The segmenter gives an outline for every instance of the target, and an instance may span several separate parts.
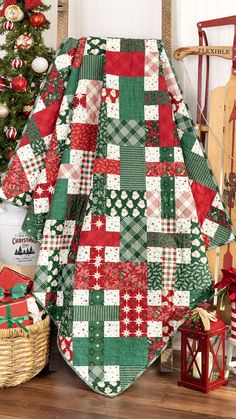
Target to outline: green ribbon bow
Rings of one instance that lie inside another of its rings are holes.
[[[25,296],[27,289],[27,284],[23,283],[16,283],[9,291],[5,291],[4,288],[0,287],[0,299],[4,298],[6,295],[6,294],[11,296],[13,300],[17,299],[22,298]]]
[[[17,324],[19,328],[20,327],[26,332],[28,333],[30,331],[22,324],[24,320],[28,320],[30,316],[26,316],[12,317],[11,312],[11,308],[9,303],[3,303],[6,307],[6,316],[0,316],[0,324],[7,323],[8,323],[8,328],[12,328],[14,323],[15,324]]]

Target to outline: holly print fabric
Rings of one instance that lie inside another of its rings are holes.
[[[16,205],[28,207],[28,213],[23,228],[30,235],[40,241],[41,245],[34,287],[34,295],[58,326],[58,346],[66,362],[94,391],[109,397],[118,395],[132,384],[165,349],[171,336],[175,333],[185,314],[199,302],[211,295],[211,277],[205,249],[225,244],[235,240],[235,235],[217,186],[182,95],[162,41],[109,38],[105,39],[91,37],[78,40],[68,39],[63,44],[48,75],[2,185],[1,196]]]

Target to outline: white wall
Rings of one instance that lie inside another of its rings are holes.
[[[161,0],[69,0],[69,35],[75,37],[92,35],[103,36],[117,36],[143,38],[161,38]],[[236,14],[236,0],[174,0],[174,24],[173,45],[174,49],[184,46],[193,45],[198,45],[198,34],[196,25],[198,21],[217,18]],[[222,59],[213,57],[211,60],[211,73],[210,88],[227,83],[230,73],[230,62]],[[233,37],[233,27],[222,28],[216,28],[208,29],[207,32],[210,44],[231,45]],[[184,75],[182,63],[174,62],[181,85],[185,93],[186,100],[190,105],[194,118],[196,114],[196,102],[187,79]],[[193,86],[196,93],[197,81],[197,57],[186,57],[184,62]]]
[[[76,37],[92,35],[99,36],[109,36],[141,38],[161,38],[161,0],[69,0],[69,17],[68,32],[69,36]],[[174,28],[173,45],[174,49],[184,46],[198,45],[197,21],[212,19],[236,14],[236,0],[174,0]],[[231,65],[229,61],[215,57],[211,57],[210,86],[211,88],[225,84],[229,78]],[[207,32],[210,44],[221,45],[232,45],[233,35],[233,27],[209,28]],[[174,60],[174,64],[176,68],[180,83],[184,91],[186,99],[190,106],[194,117],[196,114],[196,96],[194,96],[188,81],[183,71],[183,65]],[[45,39],[48,45],[56,47],[57,23],[57,6],[58,0],[46,0],[52,7],[48,17],[51,21],[51,29],[45,35]],[[197,81],[197,57],[192,56],[184,58],[184,62],[196,95]]]

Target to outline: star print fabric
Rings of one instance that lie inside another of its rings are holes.
[[[46,79],[2,185],[1,196],[16,205],[28,207],[28,212],[23,228],[33,237],[40,240],[41,246],[34,286],[34,295],[58,326],[58,346],[66,362],[94,391],[113,398],[130,386],[155,360],[166,347],[171,336],[175,333],[185,314],[201,300],[211,295],[211,277],[205,249],[225,244],[236,238],[203,149],[200,143],[162,41],[109,38],[105,39],[91,37],[78,40],[70,38],[64,42]]]

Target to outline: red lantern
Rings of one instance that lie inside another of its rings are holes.
[[[201,330],[192,327],[192,323],[187,320],[179,329],[181,333],[181,380],[177,383],[179,385],[207,393],[213,389],[221,386],[227,384],[227,380],[225,378],[225,370],[224,366],[225,362],[225,335],[227,328],[219,317],[216,317],[216,322],[210,321],[210,330]]]
[[[4,24],[4,29],[8,31],[9,31],[13,30],[14,26],[14,23],[11,21],[6,21]]]
[[[36,27],[43,27],[46,22],[46,18],[44,14],[40,12],[36,12],[32,14],[31,15],[29,18],[29,22],[31,26]]]
[[[12,84],[12,89],[16,91],[20,91],[25,92],[27,88],[28,83],[26,79],[22,76],[21,75],[12,79],[11,86]]]

